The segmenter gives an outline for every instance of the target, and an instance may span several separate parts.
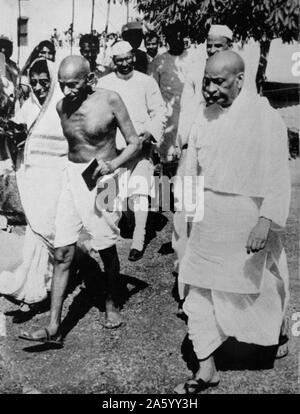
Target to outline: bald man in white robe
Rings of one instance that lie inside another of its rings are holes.
[[[288,302],[288,271],[285,253],[281,241],[281,235],[289,212],[290,190],[287,131],[283,121],[267,100],[243,89],[244,63],[239,55],[231,51],[222,51],[207,60],[203,84],[203,94],[206,104],[200,111],[191,132],[186,161],[185,176],[202,176],[204,180],[204,217],[202,221],[194,221],[184,256],[179,268],[179,283],[186,295],[183,308],[188,318],[188,330],[200,367],[194,378],[177,387],[176,392],[187,394],[196,394],[207,388],[217,386],[220,378],[214,363],[214,352],[230,336],[240,341],[264,346],[277,345],[283,316]]]

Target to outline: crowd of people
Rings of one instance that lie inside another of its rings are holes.
[[[60,45],[57,33],[34,48],[21,71],[11,59],[12,43],[5,37],[0,38],[0,49],[5,61],[1,73],[2,93],[15,104],[10,116],[14,125],[25,125],[27,136],[24,145],[19,146],[15,166],[18,188],[27,223],[23,249],[18,261],[9,268],[0,267],[0,294],[14,298],[31,309],[51,295],[50,320],[48,326],[33,332],[21,332],[20,338],[59,348],[63,346],[61,323],[62,308],[72,264],[78,247],[93,257],[99,254],[106,278],[106,307],[104,327],[114,330],[124,324],[121,309],[122,284],[119,259],[116,246],[120,232],[118,225],[122,213],[134,228],[128,260],[135,262],[142,259],[146,246],[146,228],[150,199],[154,191],[156,165],[162,175],[170,163],[177,166],[174,189],[175,207],[172,244],[176,257],[175,269],[181,301],[179,310],[186,316],[189,336],[199,363],[199,369],[193,378],[176,387],[175,393],[196,394],[207,388],[217,386],[220,380],[214,361],[214,353],[229,336],[241,341],[266,346],[286,343],[285,314],[289,297],[287,262],[281,239],[289,211],[290,193],[287,130],[280,116],[267,100],[256,93],[254,77],[241,56],[235,52],[233,32],[225,25],[212,25],[207,35],[206,50],[191,48],[180,22],[163,27],[166,48],[161,48],[159,35],[153,30],[144,34],[140,20],[123,25],[120,39],[116,36],[107,37],[104,49],[96,32],[82,35],[79,40],[80,55],[66,56],[56,68],[56,48]],[[196,193],[204,207],[204,216],[200,221],[195,210],[186,209],[185,199],[192,199]],[[204,177],[204,187],[201,195],[193,183],[180,190],[185,177]],[[286,356],[287,349],[279,345],[278,357]],[[109,204],[102,194],[109,188]]]

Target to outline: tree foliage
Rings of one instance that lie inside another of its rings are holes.
[[[198,40],[202,41],[206,37],[208,28],[212,23],[219,24],[226,24],[233,30],[236,41],[246,41],[250,38],[260,41],[271,40],[275,38],[280,38],[285,42],[290,42],[299,38],[299,0],[174,0],[137,0],[137,4],[138,10],[144,14],[145,19],[152,23],[156,23],[160,27],[173,22],[180,21],[184,24],[189,36],[194,40]]]

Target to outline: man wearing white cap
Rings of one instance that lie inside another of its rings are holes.
[[[233,37],[233,33],[229,27],[225,25],[212,25],[208,33],[207,44],[207,53],[208,57],[212,56],[215,53],[222,50],[226,50],[230,48],[231,48],[232,39]]]
[[[115,72],[103,77],[99,81],[98,86],[107,89],[112,90],[120,95],[126,106],[130,117],[136,130],[144,144],[144,149],[141,160],[136,165],[131,175],[131,181],[129,181],[129,191],[128,196],[134,211],[136,225],[133,236],[133,240],[129,256],[129,260],[134,261],[138,260],[143,256],[144,250],[146,228],[146,224],[148,213],[148,197],[151,192],[151,178],[153,175],[153,165],[150,154],[150,150],[152,143],[157,146],[161,143],[163,135],[165,123],[165,105],[157,83],[153,78],[134,69],[135,57],[131,45],[127,42],[121,41],[112,46],[113,61],[116,69]],[[127,146],[124,139],[119,130],[116,137],[118,150],[122,150]],[[140,177],[144,181],[138,184],[130,185]],[[135,188],[131,192],[130,188]]]
[[[143,50],[139,49],[143,39],[143,29],[141,21],[133,21],[126,24],[122,26],[122,39],[130,44],[132,48],[135,58],[134,69],[143,73],[147,73],[148,62],[147,55]]]
[[[181,110],[179,120],[177,143],[180,149],[186,148],[188,136],[199,104],[203,99],[201,91],[202,87],[202,81],[206,60],[202,60],[194,63],[189,72],[184,86],[181,101]],[[225,25],[212,25],[208,33],[206,48],[208,58],[217,52],[230,49],[232,45],[233,32]]]

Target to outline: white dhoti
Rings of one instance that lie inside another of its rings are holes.
[[[188,285],[189,289],[184,304],[184,310],[188,317],[188,326],[190,338],[193,342],[195,351],[199,359],[203,359],[209,356],[227,337],[232,336],[243,342],[256,344],[265,346],[277,344],[279,336],[281,324],[288,300],[288,274],[285,254],[282,248],[278,232],[271,229],[266,247],[257,253],[247,255],[246,248],[247,239],[258,218],[259,210],[259,200],[248,197],[217,193],[210,191],[205,191],[205,202],[204,221],[193,223],[192,231],[187,243],[186,251],[180,267],[179,278],[182,296],[183,292],[182,284]]]
[[[204,219],[194,223],[179,270],[179,283],[189,287],[189,291],[184,307],[189,319],[189,331],[199,359],[207,358],[229,335],[243,342],[266,346],[277,344],[284,314],[288,301],[288,269],[280,235],[283,231],[289,210],[290,192],[290,183],[288,163],[288,152],[286,128],[276,112],[265,99],[242,90],[231,106],[225,109],[217,105],[201,106],[189,138],[185,174],[189,176],[204,176]],[[271,226],[268,234],[262,234],[268,239],[264,248],[258,252],[247,254],[246,246],[250,235],[254,229],[254,237],[259,239],[260,217],[270,220]]]
[[[110,208],[106,208],[107,206],[100,207],[96,199],[97,194],[100,190],[96,187],[90,192],[81,174],[88,167],[88,163],[76,163],[68,162],[64,175],[62,190],[58,205],[55,225],[56,231],[54,244],[55,248],[76,243],[79,237],[80,231],[84,228],[91,240],[91,247],[95,250],[103,250],[116,244],[119,234],[119,229],[117,225],[121,214],[121,206],[118,199],[118,185],[114,186],[115,194],[113,194],[114,201]],[[107,180],[107,175],[103,179]]]

